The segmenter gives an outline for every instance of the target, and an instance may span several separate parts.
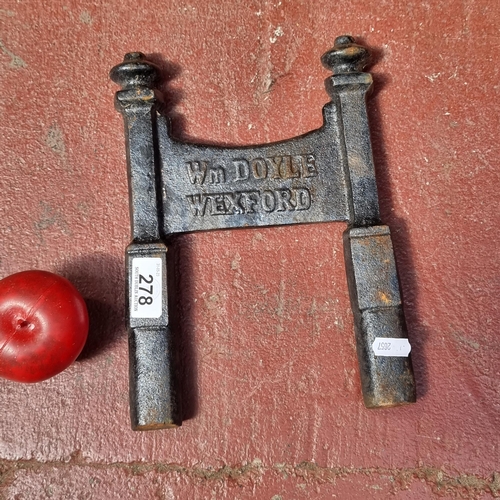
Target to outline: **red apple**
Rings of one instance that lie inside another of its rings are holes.
[[[13,274],[0,281],[0,377],[20,382],[37,382],[50,378],[67,368],[80,354],[87,338],[89,322],[85,302],[74,286],[65,278],[45,271],[32,270]]]

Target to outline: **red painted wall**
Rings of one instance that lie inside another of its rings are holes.
[[[33,386],[0,381],[0,499],[57,498],[135,499],[248,498],[268,499],[379,498],[487,498],[500,495],[499,274],[498,242],[499,136],[498,101],[500,74],[498,65],[500,2],[485,0],[306,2],[278,1],[134,2],[66,1],[22,2],[4,0],[0,15],[0,85],[1,91],[0,202],[0,277],[34,267],[68,276],[88,300],[91,318],[90,340],[80,359],[62,375]],[[377,52],[369,110],[383,218],[392,228],[418,387],[417,405],[369,412],[362,404],[352,322],[342,258],[342,224],[329,224],[203,233],[180,237],[175,247],[178,316],[175,321],[182,338],[182,382],[188,419],[180,429],[137,434],[129,430],[127,344],[124,316],[124,249],[129,240],[126,167],[122,119],[113,108],[114,85],[108,78],[109,69],[131,50],[157,54],[169,62],[172,78],[164,87],[178,137],[232,144],[274,142],[321,126],[321,107],[327,100],[319,57],[345,32],[353,35]]]

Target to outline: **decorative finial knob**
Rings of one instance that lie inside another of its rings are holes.
[[[324,67],[330,70],[335,74],[343,74],[348,73],[361,72],[368,62],[370,58],[370,54],[367,48],[356,44],[354,38],[348,35],[344,35],[336,38],[332,49],[327,52],[321,57],[321,61]]]
[[[147,61],[145,55],[139,52],[134,52],[125,54],[124,62],[112,68],[110,72],[110,78],[124,89],[130,89],[138,87],[144,87],[153,89],[160,76],[160,69],[153,63]]]

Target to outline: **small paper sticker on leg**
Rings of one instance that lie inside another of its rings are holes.
[[[396,357],[408,357],[411,350],[411,346],[407,338],[382,338],[376,337],[372,345],[372,348],[375,356]]]
[[[133,258],[132,263],[133,272],[132,275],[131,300],[131,318],[157,318],[161,317],[162,311],[162,258]]]

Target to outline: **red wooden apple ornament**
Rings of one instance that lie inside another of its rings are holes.
[[[67,368],[80,354],[87,338],[89,322],[85,302],[74,286],[63,277],[45,271],[32,270],[13,274],[0,281],[0,377],[20,382],[37,382],[50,378]]]

